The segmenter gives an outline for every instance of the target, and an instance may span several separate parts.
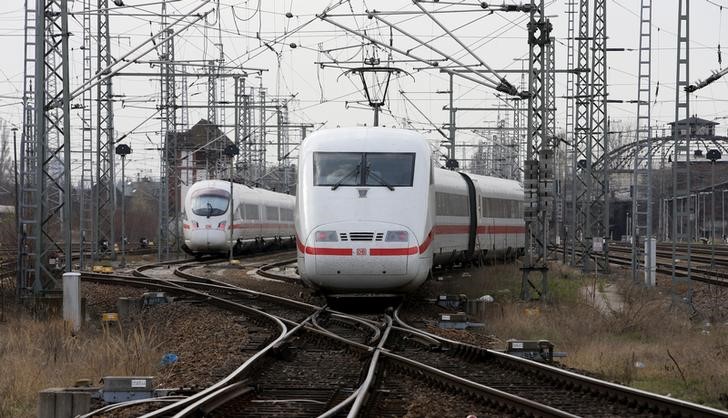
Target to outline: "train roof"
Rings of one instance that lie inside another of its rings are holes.
[[[255,196],[262,200],[275,201],[288,201],[296,198],[295,197],[287,194],[272,191],[265,189],[253,187],[238,183],[234,183],[234,194],[238,194],[243,193],[247,196]],[[230,182],[223,180],[202,180],[193,184],[188,191],[188,194],[202,188],[209,187],[228,191],[230,187]]]
[[[370,151],[379,152],[430,152],[429,143],[421,134],[415,131],[401,129],[378,127],[346,127],[320,130],[305,138],[302,147],[302,153],[314,151],[366,152]]]
[[[522,186],[518,181],[487,176],[477,175],[465,172],[473,180],[476,186],[483,195],[498,198],[509,198],[519,200],[523,199],[523,190]],[[443,188],[457,190],[461,188],[463,183],[463,179],[459,172],[440,168],[435,169],[436,182]]]

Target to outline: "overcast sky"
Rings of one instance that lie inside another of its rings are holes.
[[[262,83],[270,95],[295,96],[290,108],[291,121],[333,127],[372,123],[372,112],[355,102],[365,99],[357,78],[341,76],[342,70],[317,66],[316,61],[344,61],[355,67],[371,53],[371,48],[361,49],[361,39],[314,17],[331,3],[327,0],[212,0],[199,11],[220,10],[175,38],[177,60],[207,60],[219,56],[218,42],[222,41],[227,66],[264,69]],[[528,53],[525,26],[528,17],[522,13],[492,14],[479,10],[473,0],[467,0],[468,6],[426,4],[427,10],[462,11],[436,15],[439,20],[493,69],[520,68]],[[394,53],[395,65],[412,75],[394,79],[380,124],[431,129],[427,117],[438,126],[447,122],[447,94],[437,93],[449,89],[446,75]],[[609,52],[609,98],[636,100],[636,88],[639,0],[608,0],[608,47],[629,49],[623,52]],[[658,0],[653,12],[653,92],[660,83],[652,114],[657,125],[674,120],[677,0]],[[4,0],[0,5],[0,48],[4,55],[0,65],[0,118],[14,124],[20,124],[19,98],[22,94],[23,52],[23,0]],[[719,68],[718,47],[726,38],[728,13],[726,0],[691,0],[691,80],[703,79]],[[151,77],[118,77],[114,79],[115,113],[117,137],[132,130],[157,109],[159,81]],[[159,28],[158,19],[149,12],[159,13],[160,5],[152,0],[123,0],[128,5],[146,5],[114,10],[111,22],[113,56],[118,57],[148,39]],[[478,62],[428,18],[419,13],[385,17],[389,21],[470,66]],[[158,177],[158,158],[155,152],[143,149],[159,146],[159,120],[152,118],[129,136],[135,152],[129,158],[129,172]],[[691,96],[691,113],[720,122],[718,134],[725,134],[727,77]],[[492,89],[458,77],[455,81],[455,107],[493,107],[499,102]],[[553,22],[558,68],[566,68],[567,0],[547,1],[547,12]],[[419,10],[409,1],[352,0],[335,8],[331,14],[340,15],[372,10],[410,12]],[[80,14],[71,18],[71,63],[72,87],[80,84],[82,74]],[[389,43],[389,29],[365,17],[340,16],[331,18],[352,29],[366,30],[370,36]],[[456,124],[462,126],[479,126],[495,124],[496,112],[459,112]],[[609,116],[625,125],[634,125],[636,105],[609,104]],[[190,104],[206,104],[206,79],[189,78]],[[172,21],[203,3],[199,0],[167,2]],[[407,50],[417,44],[394,31],[393,46]],[[565,121],[565,98],[558,99],[557,123],[562,128]],[[477,143],[478,137],[471,132],[459,131],[459,143]],[[147,64],[130,65],[126,72],[158,72]],[[566,94],[566,75],[557,76],[557,97]],[[431,60],[437,55],[421,46],[411,52]],[[189,110],[192,124],[206,115],[206,109]],[[80,130],[74,129],[74,150],[79,152]],[[81,1],[68,1],[73,12],[82,11]],[[71,117],[74,128],[80,124],[77,109]],[[425,135],[438,143],[441,139],[434,130]],[[516,86],[521,80],[517,74],[506,75]],[[232,82],[227,85],[227,100],[232,100]],[[248,81],[257,85],[261,80],[252,74]],[[75,171],[81,155],[74,153]],[[225,118],[232,122],[233,114],[230,109]],[[155,51],[144,58],[157,59]],[[380,51],[378,56],[384,61],[388,56]]]

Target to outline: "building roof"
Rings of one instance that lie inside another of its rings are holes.
[[[700,118],[696,116],[692,116],[688,118],[678,121],[678,124],[683,125],[718,125],[719,123],[712,121]],[[669,125],[673,126],[676,122],[670,122]]]
[[[216,138],[220,138],[216,144],[211,148],[222,149],[233,142],[215,125],[204,119],[202,119],[186,131],[168,133],[169,139],[177,141],[176,145],[178,150],[193,150],[201,147]]]

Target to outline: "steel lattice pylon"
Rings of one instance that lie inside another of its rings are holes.
[[[521,181],[522,179],[521,163],[523,154],[521,151],[526,144],[523,140],[524,137],[521,133],[521,129],[523,124],[522,105],[523,101],[519,98],[514,100],[514,113],[513,118],[514,136],[515,134],[514,140],[516,144],[516,162],[514,165],[513,179]],[[521,76],[518,91],[524,91],[526,87],[525,78],[525,73],[522,73]]]
[[[575,106],[575,116],[572,163],[572,221],[571,226],[572,260],[572,264],[586,266],[591,246],[587,244],[585,227],[588,223],[588,206],[587,202],[588,180],[589,174],[586,170],[586,164],[588,156],[589,120],[589,106],[590,100],[589,83],[589,0],[579,0],[579,25],[578,38]]]
[[[655,286],[653,265],[654,255],[648,240],[653,237],[652,228],[652,161],[653,153],[651,129],[651,66],[652,0],[641,0],[640,31],[638,66],[637,118],[632,185],[633,196],[632,215],[632,273],[634,281],[638,281],[640,271],[644,272],[644,279],[647,286]],[[648,243],[646,247],[642,246],[644,242]]]
[[[24,100],[26,105],[20,164],[22,178],[19,207],[21,212],[20,224],[23,230],[19,237],[22,250],[18,255],[19,279],[18,296],[27,295],[29,291],[38,296],[58,289],[60,273],[71,269],[71,231],[70,210],[71,206],[70,149],[70,105],[67,99],[69,95],[68,30],[67,0],[37,0],[32,13],[26,2],[26,33],[25,82],[30,82],[31,75],[37,88],[33,91],[29,83],[24,87],[27,96],[32,91],[34,97],[32,101],[26,96]],[[30,16],[35,16],[32,29]]]
[[[224,171],[220,171],[218,166],[222,152],[221,141],[210,142],[216,139],[211,136],[215,134],[218,121],[218,81],[222,82],[219,78],[218,72],[219,67],[215,60],[209,60],[206,69],[208,74],[207,83],[207,102],[208,106],[207,111],[207,118],[210,126],[206,129],[207,135],[207,141],[206,154],[208,157],[206,160],[206,169],[209,178],[217,178]]]
[[[217,98],[219,104],[223,105],[220,109],[217,119],[217,123],[223,133],[225,129],[226,119],[225,114],[226,110],[224,106],[227,105],[226,96],[226,78],[221,76],[225,62],[225,58],[223,44],[221,43],[215,45],[219,48],[219,56],[216,73],[219,78]],[[222,157],[222,150],[221,155],[218,161],[225,161]],[[225,170],[225,167],[220,167],[221,170]],[[224,145],[219,148],[224,148]]]
[[[94,253],[96,258],[107,257],[115,258],[114,243],[115,243],[114,228],[115,201],[114,170],[114,131],[112,85],[111,77],[102,77],[97,86],[97,106],[96,123],[97,141],[96,153],[97,159],[95,198],[96,203],[93,244],[95,249]],[[97,71],[102,71],[112,63],[108,5],[108,0],[98,0],[97,4],[99,11],[97,21]]]
[[[277,117],[277,159],[283,178],[281,183],[283,186],[283,190],[279,190],[280,192],[289,193],[290,189],[289,174],[290,168],[290,160],[288,157],[290,148],[289,121],[289,116],[287,103],[283,100],[279,99],[279,103],[276,109]]]
[[[556,244],[556,240],[558,220],[558,207],[560,203],[560,199],[556,199],[555,183],[553,181],[559,165],[557,155],[559,142],[556,133],[556,79],[555,38],[550,38],[548,43],[545,46],[545,81],[544,85],[545,95],[545,128],[544,137],[546,142],[542,144],[542,149],[541,153],[550,161],[547,174],[551,182],[549,190],[549,195],[545,200],[549,229],[547,236],[548,241],[546,247],[547,259],[555,258],[557,249]]]
[[[691,218],[694,214],[694,207],[691,195],[691,178],[690,171],[691,149],[691,136],[689,124],[679,124],[678,121],[686,121],[690,115],[689,110],[689,93],[685,90],[689,83],[689,0],[678,0],[678,23],[675,116],[675,123],[673,127],[674,153],[672,169],[673,190],[672,209],[672,254],[675,259],[672,270],[672,292],[673,305],[682,300],[692,307],[691,255],[693,236],[693,226]],[[679,254],[677,244],[681,241],[687,242],[686,255]],[[676,270],[678,265],[687,269],[687,273]],[[681,287],[687,283],[687,291]]]
[[[82,97],[81,119],[82,151],[80,203],[80,266],[83,270],[89,260],[87,255],[85,243],[89,241],[93,242],[94,234],[94,210],[96,206],[94,202],[94,185],[93,181],[94,175],[94,162],[93,117],[93,90],[89,88],[84,91]],[[83,7],[83,82],[86,83],[90,81],[93,75],[92,66],[91,39],[92,39],[91,0],[84,0]],[[92,255],[94,246],[92,243]]]
[[[160,68],[160,112],[161,124],[160,128],[162,148],[160,162],[160,190],[158,254],[159,260],[167,259],[172,251],[175,254],[179,253],[180,245],[179,204],[179,188],[180,182],[178,164],[176,129],[177,112],[175,86],[175,77],[174,34],[172,29],[166,29],[167,21],[166,4],[163,2],[161,27],[165,29],[161,35]]]
[[[258,90],[259,102],[256,107],[258,108],[259,114],[259,122],[256,131],[258,132],[256,150],[253,156],[254,162],[253,164],[257,172],[256,181],[261,178],[265,174],[266,162],[266,153],[267,149],[266,142],[267,128],[266,130],[267,118],[266,104],[267,90],[262,85],[262,76]]]
[[[586,228],[588,241],[602,238],[602,251],[592,248],[592,253],[600,272],[609,272],[608,248],[607,241],[609,237],[609,187],[608,136],[607,101],[607,20],[607,7],[606,0],[594,0],[591,78],[590,132],[588,150],[587,169],[592,175],[588,178],[589,196],[588,202],[589,208],[589,221]],[[601,159],[601,164],[596,163]]]
[[[565,132],[567,144],[563,161],[562,171],[564,174],[560,185],[562,216],[562,227],[559,232],[563,241],[563,259],[566,263],[567,253],[567,244],[574,233],[571,225],[567,228],[565,216],[568,210],[567,205],[567,184],[566,177],[574,172],[573,162],[574,158],[574,147],[573,149],[575,123],[574,106],[575,82],[576,78],[574,73],[575,67],[575,31],[576,1],[567,1],[567,67],[566,102],[565,115],[566,113],[565,128]],[[573,189],[569,191],[569,201],[573,204],[574,200]],[[571,249],[571,259],[573,264],[575,257],[573,253],[574,248],[572,244]],[[572,178],[571,183],[577,181]]]
[[[524,164],[524,184],[525,204],[524,217],[526,224],[525,249],[521,293],[522,299],[530,299],[530,289],[539,290],[530,279],[531,273],[540,273],[541,279],[540,295],[542,300],[548,299],[548,269],[546,255],[549,232],[548,205],[553,184],[551,162],[553,152],[548,145],[546,121],[546,62],[547,46],[550,41],[551,25],[544,13],[544,0],[540,0],[537,7],[535,0],[531,0],[531,10],[529,14],[528,34],[529,50],[529,84],[527,144],[526,157]]]
[[[35,92],[34,88],[36,68],[36,53],[35,46],[38,39],[36,31],[36,21],[37,17],[35,7],[28,4],[31,0],[25,0],[24,55],[23,127],[21,138],[19,171],[18,220],[20,228],[18,236],[18,251],[16,287],[17,295],[21,296],[26,290],[31,289],[35,278],[36,240],[35,231],[38,227],[35,216],[37,209],[36,205],[35,194],[40,193],[36,176],[38,161],[35,128]],[[42,35],[39,42],[45,42]],[[41,11],[44,6],[41,1]]]
[[[241,119],[240,123],[242,132],[240,149],[241,153],[239,157],[242,164],[241,170],[243,177],[247,180],[252,182],[257,176],[257,172],[254,166],[253,156],[257,149],[252,127],[254,115],[252,106],[254,105],[255,99],[252,87],[246,95],[245,90],[245,83],[243,82],[241,87],[242,95],[242,100]]]
[[[177,130],[183,131],[189,129],[189,108],[188,104],[189,98],[187,80],[187,68],[184,64],[180,68],[182,76],[178,77],[180,105],[180,119],[179,126]]]
[[[214,60],[209,60],[206,68],[208,73],[207,86],[207,101],[208,105],[207,112],[207,118],[210,123],[214,125],[217,124],[217,110],[216,106],[218,101],[217,98],[217,84],[218,78],[217,74],[218,66]]]
[[[234,111],[235,125],[234,137],[235,145],[239,148],[239,153],[236,157],[236,170],[237,176],[241,177],[243,182],[248,179],[249,149],[248,145],[249,139],[246,135],[247,131],[246,128],[249,124],[249,117],[248,100],[249,96],[246,96],[246,78],[243,76],[234,76],[234,101],[235,107]]]

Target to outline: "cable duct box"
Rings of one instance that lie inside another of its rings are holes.
[[[108,376],[103,378],[102,399],[108,403],[115,403],[141,399],[145,399],[153,397],[154,387],[154,376]]]

